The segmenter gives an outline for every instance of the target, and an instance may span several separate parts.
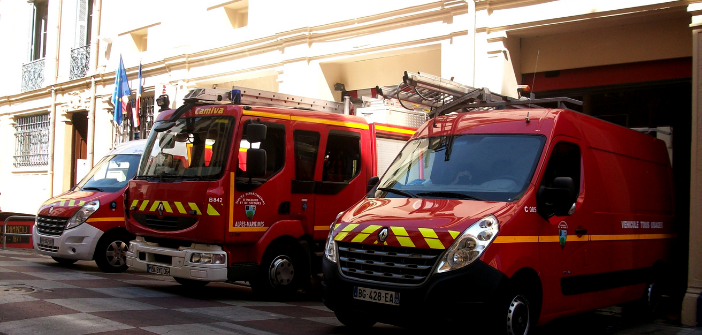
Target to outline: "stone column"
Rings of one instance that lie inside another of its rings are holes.
[[[702,299],[700,295],[702,291],[702,245],[698,242],[702,240],[702,200],[702,3],[696,3],[688,6],[688,10],[692,15],[692,21],[690,25],[692,29],[693,41],[692,105],[691,161],[690,214],[689,256],[688,277],[688,287],[683,301],[682,316],[682,324],[696,326],[702,322],[700,315],[702,311]]]

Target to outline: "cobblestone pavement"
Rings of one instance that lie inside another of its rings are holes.
[[[48,257],[40,255],[31,250],[16,250],[0,250],[0,334],[50,334],[54,335],[107,334],[246,334],[250,335],[277,334],[343,334],[350,333],[321,302],[318,294],[305,294],[292,301],[272,302],[258,300],[247,286],[213,283],[201,288],[187,288],[166,277],[131,271],[119,274],[108,274],[100,272],[93,262],[81,262],[68,266],[61,266]],[[674,317],[651,320],[631,320],[621,317],[620,309],[615,307],[555,321],[536,329],[536,334],[659,334],[702,335],[702,329],[677,326]],[[411,333],[413,330],[377,323],[367,334],[395,335]]]

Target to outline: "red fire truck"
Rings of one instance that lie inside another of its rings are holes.
[[[183,285],[203,285],[215,281],[247,281],[261,294],[293,292],[310,282],[311,273],[320,273],[324,241],[337,214],[362,198],[377,181],[378,159],[393,159],[398,150],[389,153],[384,146],[388,140],[404,143],[417,128],[368,122],[361,116],[348,115],[351,104],[319,100],[249,89],[218,90],[195,89],[185,97],[185,104],[177,109],[162,112],[158,117],[146,147],[137,175],[130,183],[125,198],[127,229],[137,237],[130,245],[126,260],[129,267],[157,274],[172,276]],[[425,120],[425,113],[414,113],[411,117],[421,117],[420,125]]]
[[[564,97],[536,100],[511,98],[476,89],[431,112],[431,119],[419,128],[369,195],[338,216],[330,231],[323,261],[324,302],[347,327],[369,327],[378,321],[401,324],[412,321],[477,329],[485,325],[502,334],[528,335],[536,325],[562,316],[636,300],[649,310],[657,305],[675,237],[673,224],[672,173],[664,141],[565,108],[564,102],[580,103]],[[540,108],[538,105],[557,104],[556,108]]]

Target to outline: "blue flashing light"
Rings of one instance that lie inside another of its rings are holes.
[[[241,90],[237,89],[232,89],[231,93],[232,101],[235,104],[241,104]]]

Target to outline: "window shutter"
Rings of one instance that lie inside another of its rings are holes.
[[[88,0],[76,0],[77,2],[76,25],[74,46],[75,48],[82,47],[88,45],[89,41],[87,39],[88,33],[87,28],[88,30],[89,7]]]

